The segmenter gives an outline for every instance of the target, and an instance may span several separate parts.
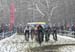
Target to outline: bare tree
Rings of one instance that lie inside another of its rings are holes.
[[[51,17],[53,15],[53,11],[57,8],[58,5],[58,3],[54,3],[52,6],[50,6],[50,1],[49,0],[44,0],[44,3],[41,2],[41,0],[39,0],[38,2],[35,2],[33,0],[34,4],[35,5],[34,8],[28,8],[34,10],[34,13],[35,11],[39,12],[41,15],[42,18],[44,18],[43,20],[49,23],[51,22]],[[42,6],[43,8],[41,8]],[[44,3],[46,3],[44,4]],[[58,2],[58,1],[57,1]],[[45,20],[44,20],[45,19]]]

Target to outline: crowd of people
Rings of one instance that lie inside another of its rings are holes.
[[[0,33],[4,33],[3,32],[5,33],[10,31],[9,28],[10,30],[10,26],[4,23],[0,25]],[[17,29],[14,25],[12,28],[13,33],[14,32],[18,31],[17,30]]]
[[[24,30],[25,40],[28,41],[29,41],[29,38],[30,36],[33,41],[34,37],[36,41],[41,44],[44,40],[44,35],[45,37],[45,42],[48,42],[50,38],[51,33],[53,36],[53,38],[56,42],[57,40],[57,27],[55,26],[51,27],[48,25],[44,28],[43,29],[42,25],[35,25],[35,28],[31,27],[31,28],[28,26],[26,26]]]
[[[9,30],[9,26],[8,26],[5,24],[1,24],[0,27],[0,33],[4,32],[8,32]]]
[[[44,26],[37,24],[39,25],[34,25],[34,27],[28,26],[30,25],[27,25],[23,26],[25,25],[20,25],[16,27],[14,26],[13,30],[17,31],[18,33],[22,33],[23,35],[23,32],[25,36],[25,40],[28,41],[29,41],[29,39],[30,37],[32,41],[34,38],[37,42],[41,44],[43,41],[48,42],[50,38],[50,35],[52,35],[54,40],[57,41],[58,40],[57,35],[59,33],[65,34],[63,33],[65,33],[64,30],[68,31],[72,31],[74,36],[75,36],[75,24],[69,26],[68,24],[68,26],[60,25],[61,26],[55,25],[52,26],[46,25],[43,27]],[[4,32],[8,32],[9,30],[9,26],[2,24],[0,27],[0,33]]]
[[[65,26],[60,26],[60,27],[55,25],[51,27],[48,25],[44,27],[41,26],[43,25],[35,25],[35,28],[31,27],[30,29],[30,26],[26,26],[24,29],[25,40],[28,41],[29,41],[29,37],[31,37],[32,41],[35,37],[35,39],[38,43],[42,43],[44,41],[44,37],[45,37],[45,41],[48,42],[50,38],[50,35],[52,35],[54,40],[57,41],[58,40],[57,35],[57,33],[61,33],[64,34],[65,33],[64,30],[69,31],[73,31],[74,33],[73,34],[75,35],[75,25],[70,26],[72,27],[67,26],[65,29]],[[61,30],[61,31],[60,32],[60,30]]]

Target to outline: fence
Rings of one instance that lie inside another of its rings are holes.
[[[11,31],[5,32],[0,33],[0,40],[5,38],[8,37],[9,37],[15,33],[16,33],[16,30]]]

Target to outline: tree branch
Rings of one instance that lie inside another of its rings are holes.
[[[36,8],[37,10],[41,15],[45,16],[45,15],[39,8],[37,4],[36,3]]]
[[[47,5],[48,10],[49,8],[48,0],[45,0]]]
[[[58,6],[56,6],[52,8],[50,15],[52,16],[53,12]]]

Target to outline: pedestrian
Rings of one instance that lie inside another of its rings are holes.
[[[31,40],[33,40],[34,36],[34,28],[32,26],[31,31]]]
[[[64,34],[64,26],[62,25],[61,24],[60,29],[62,34]]]
[[[57,40],[57,27],[55,26],[53,26],[52,31],[53,38],[56,42]]]
[[[46,27],[45,28],[45,41],[48,42],[50,37],[51,31],[51,29],[49,25]]]
[[[72,33],[74,36],[75,39],[75,26],[74,24],[71,28],[71,30],[74,32]]]
[[[38,37],[38,41],[40,45],[41,45],[41,44],[43,41],[44,36],[43,31],[43,27],[40,25],[39,24],[37,28],[38,34],[37,33]]]
[[[28,41],[29,41],[29,29],[30,31],[29,26],[26,26],[24,30],[25,40]]]

